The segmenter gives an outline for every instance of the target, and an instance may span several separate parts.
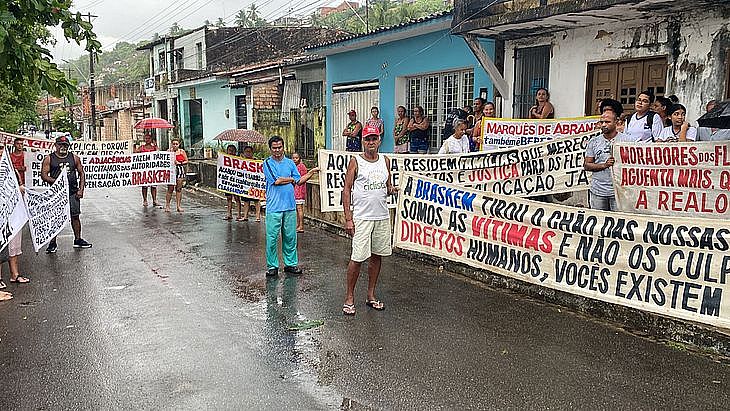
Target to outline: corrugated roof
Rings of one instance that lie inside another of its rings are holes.
[[[366,33],[353,35],[342,38],[329,41],[310,46],[305,48],[306,51],[322,48],[349,41],[393,30],[405,28],[421,24],[427,22],[440,19],[447,16],[451,16],[453,13],[452,9],[447,11],[439,12],[415,19],[410,20],[396,25],[385,27],[376,28]]]

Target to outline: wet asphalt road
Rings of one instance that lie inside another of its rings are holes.
[[[516,409],[727,409],[730,405],[730,367],[697,354],[642,339],[596,321],[501,290],[494,291],[399,256],[384,260],[378,296],[388,305],[384,312],[371,312],[364,306],[365,278],[361,277],[356,297],[358,314],[353,318],[341,316],[345,268],[349,255],[349,241],[309,227],[300,238],[300,258],[306,274],[300,278],[264,279],[263,224],[223,221],[223,208],[204,198],[184,198],[185,214],[168,214],[159,209],[142,209],[137,191],[120,191],[107,196],[92,192],[83,204],[84,237],[95,245],[89,250],[72,250],[70,229],[60,237],[57,255],[34,254],[26,231],[22,268],[33,280],[30,285],[9,287],[16,299],[0,303],[0,409],[338,409]],[[305,320],[324,320],[324,326],[306,331],[287,331],[287,327]]]

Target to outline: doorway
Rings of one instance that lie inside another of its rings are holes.
[[[667,61],[665,57],[629,61],[594,63],[589,64],[588,75],[588,87],[586,107],[586,115],[593,115],[598,114],[600,100],[607,98],[615,99],[621,102],[625,112],[630,113],[634,111],[634,104],[639,93],[645,90],[652,92],[656,97],[665,95],[666,89]]]

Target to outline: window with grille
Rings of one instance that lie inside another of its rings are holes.
[[[474,74],[472,70],[446,72],[407,78],[407,99],[406,104],[410,115],[412,115],[412,109],[418,105],[422,106],[431,124],[429,135],[430,146],[432,150],[438,150],[442,142],[442,133],[447,115],[450,110],[471,104],[474,94]]]
[[[247,129],[247,115],[246,96],[245,95],[241,96],[236,96],[235,99],[236,121],[237,129]]]
[[[198,71],[203,69],[203,52],[202,43],[196,43],[196,63]]]

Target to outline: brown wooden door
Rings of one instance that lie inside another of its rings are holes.
[[[647,89],[657,96],[664,96],[666,92],[665,88],[667,69],[666,58],[652,58],[654,59],[638,60],[625,62],[592,64],[588,67],[591,78],[591,89],[587,91],[591,102],[586,114],[597,114],[601,98],[612,98],[620,101],[626,113],[633,113],[637,94]]]
[[[589,114],[600,114],[599,109],[600,101],[607,98],[616,99],[615,90],[616,90],[618,63],[607,63],[609,64],[604,64],[593,66],[592,77],[591,105]]]

